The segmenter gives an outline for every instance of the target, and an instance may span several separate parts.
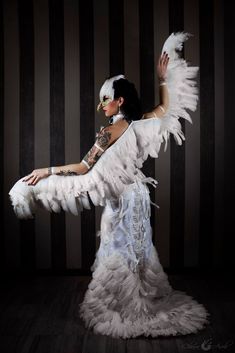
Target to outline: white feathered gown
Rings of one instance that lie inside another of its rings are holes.
[[[158,254],[152,242],[152,230],[150,224],[150,204],[149,191],[145,182],[138,181],[129,185],[121,195],[118,201],[109,201],[105,207],[101,217],[100,246],[97,252],[95,261],[92,267],[93,275],[80,308],[80,315],[84,320],[87,327],[93,328],[95,333],[110,335],[117,338],[126,338],[135,337],[140,335],[156,337],[162,335],[166,336],[185,334],[196,332],[209,322],[207,318],[208,314],[205,308],[191,297],[181,291],[173,290],[159,261]]]
[[[164,45],[162,51],[166,51],[170,57],[166,78],[169,94],[169,109],[163,118],[152,118],[132,122],[119,139],[107,149],[89,172],[78,176],[61,176],[53,175],[40,181],[34,186],[29,186],[20,179],[15,184],[9,193],[14,210],[18,218],[32,218],[39,206],[51,212],[59,212],[63,209],[76,215],[84,208],[90,208],[88,194],[94,205],[104,206],[99,234],[101,242],[92,268],[92,279],[83,301],[78,310],[87,327],[93,328],[95,333],[123,338],[135,337],[141,335],[156,337],[162,335],[167,336],[195,333],[209,323],[209,314],[204,306],[182,291],[173,290],[160,263],[156,249],[153,245],[150,221],[150,205],[149,190],[146,184],[149,183],[155,186],[156,180],[143,174],[140,169],[148,156],[157,158],[162,142],[165,141],[165,149],[170,133],[174,136],[176,143],[181,145],[184,138],[179,118],[191,119],[186,109],[196,111],[198,92],[193,80],[196,76],[199,67],[189,67],[186,61],[178,56],[177,50],[181,50],[183,42],[190,37],[188,33],[171,33]]]

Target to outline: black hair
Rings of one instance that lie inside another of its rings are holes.
[[[120,108],[122,112],[125,116],[125,119],[129,121],[141,119],[142,115],[142,111],[141,102],[139,98],[138,93],[134,84],[127,80],[128,79],[121,78],[121,79],[114,81],[113,85],[114,91],[114,99],[118,99],[119,97],[123,97],[124,101]]]

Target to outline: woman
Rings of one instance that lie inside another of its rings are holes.
[[[96,142],[80,163],[76,164],[72,164],[50,168],[43,168],[34,170],[22,180],[28,183],[28,185],[35,185],[40,180],[52,174],[62,175],[81,174],[86,174],[98,159],[104,150],[114,143],[123,133],[125,131],[132,120],[144,119],[156,116],[159,118],[163,116],[168,106],[168,91],[165,82],[165,76],[169,59],[168,54],[164,52],[160,57],[158,61],[157,69],[160,91],[160,104],[149,113],[142,115],[141,112],[141,104],[136,90],[133,84],[126,80],[123,75],[116,76],[106,81],[101,90],[101,101],[98,106],[98,110],[102,107],[106,117],[111,118],[109,121],[109,125],[100,131]],[[106,86],[108,85],[108,89],[110,84],[114,86],[114,97],[108,95],[109,93]],[[108,92],[105,96],[103,92]]]
[[[178,117],[190,118],[184,109],[196,109],[196,89],[189,84],[189,79],[195,76],[197,69],[188,67],[177,55],[175,49],[182,49],[182,42],[189,37],[185,33],[171,34],[165,43],[163,52],[158,61],[157,70],[159,85],[160,102],[151,112],[142,114],[140,102],[135,87],[122,74],[106,80],[100,91],[100,101],[98,109],[102,107],[109,121],[109,125],[101,129],[93,146],[80,163],[33,170],[31,174],[21,180],[29,184],[31,188],[24,187],[18,182],[9,193],[17,215],[22,218],[31,217],[39,201],[45,208],[58,212],[61,208],[76,214],[78,200],[80,205],[89,208],[87,192],[95,205],[105,205],[101,218],[100,243],[92,269],[92,278],[79,309],[80,316],[84,319],[86,327],[93,328],[94,332],[122,338],[135,337],[141,335],[156,337],[162,335],[179,335],[196,332],[209,322],[207,318],[209,314],[203,306],[183,292],[172,289],[160,263],[157,252],[152,242],[152,230],[150,225],[151,203],[147,183],[155,184],[156,180],[146,177],[140,169],[148,156],[157,157],[162,141],[168,139],[169,133],[173,134],[178,144],[184,139]],[[172,53],[171,72],[167,70],[170,59]],[[176,95],[183,86],[180,98]],[[172,88],[173,81],[176,87]]]

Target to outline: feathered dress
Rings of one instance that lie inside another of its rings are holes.
[[[76,215],[84,208],[90,208],[88,194],[94,205],[104,206],[99,233],[100,243],[92,268],[92,278],[78,311],[88,328],[92,328],[95,333],[120,338],[130,338],[142,335],[155,337],[160,336],[183,335],[197,332],[209,323],[208,316],[210,315],[206,308],[184,292],[173,289],[160,263],[157,251],[152,242],[152,231],[150,223],[151,203],[147,184],[155,185],[158,181],[144,175],[140,169],[147,157],[157,158],[161,145],[165,140],[165,149],[170,133],[174,136],[177,143],[181,144],[184,137],[179,118],[191,119],[186,109],[196,110],[198,95],[193,78],[197,75],[198,67],[189,67],[185,60],[180,58],[176,50],[181,50],[183,42],[190,37],[188,33],[179,32],[170,34],[161,51],[166,51],[170,57],[166,79],[168,87],[170,106],[163,118],[151,118],[132,122],[118,140],[108,148],[88,173],[77,176],[63,176],[53,175],[40,181],[34,186],[28,186],[19,179],[9,193],[16,215],[20,218],[32,218],[38,207],[43,207],[51,212],[67,211]]]

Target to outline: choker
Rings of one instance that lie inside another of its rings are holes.
[[[124,115],[120,112],[117,114],[112,116],[109,120],[109,124],[111,124],[111,125],[118,121],[119,120],[124,118]]]

